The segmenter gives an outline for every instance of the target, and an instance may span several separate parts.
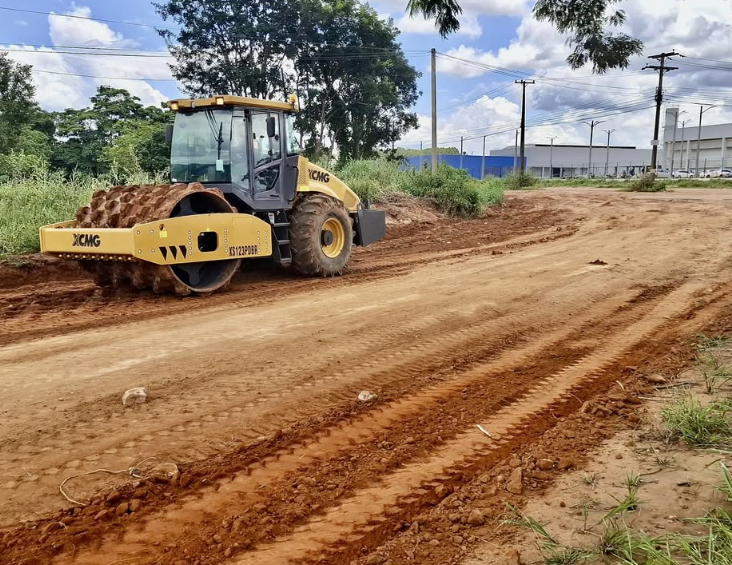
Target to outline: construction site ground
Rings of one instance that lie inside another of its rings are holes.
[[[531,509],[626,433],[637,426],[653,386],[648,375],[676,374],[693,363],[695,334],[725,332],[732,322],[732,191],[704,189],[644,195],[602,190],[553,189],[509,194],[505,206],[475,220],[453,220],[411,205],[394,206],[387,240],[357,252],[344,277],[311,279],[251,265],[224,291],[208,297],[161,297],[148,293],[104,293],[75,266],[36,257],[19,258],[0,267],[0,564],[350,564],[470,564],[510,562],[521,535],[499,526],[508,504]],[[146,387],[148,402],[123,408],[121,395],[131,387]],[[374,393],[371,401],[358,400],[361,391]]]

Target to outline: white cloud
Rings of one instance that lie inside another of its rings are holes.
[[[446,54],[480,63],[476,65],[442,58],[438,59],[438,85],[451,84],[453,92],[461,90],[454,87],[456,80],[483,77],[494,82],[485,88],[511,82],[517,77],[496,75],[481,65],[524,71],[535,76],[538,83],[527,88],[527,123],[536,125],[527,129],[527,143],[546,143],[549,136],[558,136],[556,143],[589,143],[589,127],[577,120],[599,119],[604,122],[595,132],[595,143],[603,143],[606,138],[600,129],[615,129],[611,143],[649,148],[654,122],[653,96],[658,79],[656,72],[640,70],[648,62],[647,55],[675,49],[687,56],[732,61],[732,3],[728,0],[626,0],[621,6],[629,16],[624,31],[644,41],[645,55],[634,59],[627,71],[610,71],[607,76],[593,76],[590,67],[571,72],[565,61],[571,49],[566,44],[566,37],[560,34],[548,23],[535,21],[527,12],[516,30],[516,36],[508,45],[488,51],[462,45]],[[732,72],[699,68],[685,65],[693,59],[679,59],[680,69],[666,76],[666,105],[679,105],[688,111],[691,125],[698,122],[698,108],[692,102],[727,103],[732,99]],[[485,125],[481,119],[484,102],[479,101],[440,115],[439,130],[441,139],[455,139],[463,131]],[[732,107],[720,107],[705,113],[704,124],[732,122]],[[513,135],[508,133],[488,137],[489,149],[513,145]],[[423,129],[411,141],[430,139],[429,121],[425,116]],[[482,149],[482,139],[468,142],[467,149],[477,155]],[[520,101],[519,86],[511,86],[505,98]],[[518,127],[521,119],[508,113],[500,117],[510,122],[509,127]],[[472,135],[503,129],[492,124]],[[625,113],[621,110],[642,107],[649,109]]]
[[[15,25],[26,27],[29,25],[27,21],[23,20],[17,20],[13,23],[15,23]]]
[[[129,79],[153,78],[162,80],[173,78],[167,65],[172,59],[168,58],[149,58],[106,56],[92,56],[52,53],[53,48],[75,46],[129,48],[136,46],[135,42],[114,31],[105,23],[82,19],[48,17],[51,46],[36,48],[24,46],[3,46],[14,49],[9,54],[14,60],[34,66],[33,78],[36,88],[36,97],[42,108],[53,111],[87,106],[90,98],[101,84],[126,89],[132,94],[139,97],[144,105],[158,105],[168,98],[144,80],[120,80]],[[92,13],[88,7],[74,7],[68,14],[90,17]],[[98,76],[114,78],[89,78]]]
[[[64,46],[119,47],[134,47],[134,42],[125,39],[123,35],[114,31],[105,23],[84,19],[56,17],[49,17],[49,33],[53,45]],[[89,7],[75,7],[65,14],[87,18],[91,17],[92,13]]]

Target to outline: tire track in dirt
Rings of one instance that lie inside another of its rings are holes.
[[[436,487],[450,480],[455,473],[462,473],[478,459],[488,457],[491,452],[511,442],[534,414],[547,410],[555,403],[573,400],[572,390],[586,382],[600,378],[603,370],[653,331],[657,331],[672,318],[685,310],[692,295],[703,288],[700,284],[688,284],[668,295],[647,315],[610,338],[602,348],[591,353],[557,373],[539,380],[536,386],[512,404],[482,422],[483,427],[491,433],[491,439],[473,428],[442,448],[428,459],[407,465],[383,480],[382,484],[360,490],[354,496],[295,530],[292,535],[243,555],[236,562],[241,565],[255,564],[262,565],[312,562],[327,554],[328,563],[346,563],[355,556],[361,547],[373,546],[377,543],[379,526],[391,516],[405,512],[431,495]]]
[[[491,376],[506,372],[551,349],[551,344],[560,342],[598,315],[594,311],[594,316],[587,314],[575,318],[573,323],[553,332],[539,331],[539,338],[527,345],[507,351],[494,360],[471,366],[444,383],[431,387],[406,398],[376,409],[346,426],[328,430],[310,442],[282,450],[237,474],[237,478],[218,485],[216,491],[205,494],[201,500],[187,502],[182,509],[172,509],[165,511],[166,532],[181,532],[195,527],[202,517],[219,508],[228,515],[242,511],[241,502],[248,506],[266,497],[266,484],[299,468],[316,465],[318,460],[372,440],[374,436],[403,420],[411,418],[421,412],[426,414],[444,398]],[[143,526],[139,525],[139,532],[126,535],[121,544],[113,543],[106,549],[102,549],[103,555],[131,557],[140,552],[148,555],[151,543],[164,541],[158,537],[162,533],[158,526],[160,519],[152,517]],[[641,317],[650,310],[655,302],[641,303],[632,310],[633,319]],[[87,559],[80,557],[78,563],[94,563],[100,556],[94,551],[94,556]]]
[[[422,264],[479,254],[496,254],[575,235],[576,229],[566,229],[561,232],[543,227],[548,223],[545,219],[531,233],[493,243],[476,243],[468,239],[455,249],[422,251],[415,253],[406,246],[379,256],[371,249],[357,253],[345,276],[327,281],[303,278],[270,269],[270,277],[263,273],[237,275],[227,291],[208,297],[198,297],[184,302],[177,298],[153,296],[149,293],[119,293],[107,296],[90,282],[65,283],[54,289],[51,283],[31,284],[15,289],[0,289],[0,316],[3,320],[0,346],[40,336],[58,335],[73,331],[119,324],[115,311],[124,312],[139,321],[182,311],[234,303],[240,305],[264,304],[281,299],[285,296],[327,285],[331,288],[345,287],[369,281],[399,276]],[[56,320],[52,317],[61,314]]]
[[[140,458],[139,447],[152,442],[186,438],[190,447],[200,441],[199,435],[230,438],[229,441],[208,441],[204,448],[198,447],[193,458],[185,446],[175,450],[166,449],[166,457],[177,462],[200,459],[231,450],[242,442],[252,441],[333,406],[351,403],[361,389],[379,390],[386,385],[395,386],[418,379],[423,375],[448,370],[474,359],[489,359],[524,339],[521,335],[530,327],[532,332],[546,333],[570,320],[576,313],[587,309],[588,304],[574,301],[563,305],[565,317],[550,322],[539,320],[524,311],[491,317],[495,308],[481,309],[466,317],[458,317],[453,313],[422,319],[405,326],[391,328],[363,339],[356,350],[350,345],[351,366],[323,377],[325,363],[314,355],[307,372],[297,371],[297,367],[285,365],[262,372],[262,378],[272,383],[272,392],[258,396],[256,402],[242,402],[241,398],[251,398],[253,388],[245,387],[227,390],[223,393],[230,402],[217,402],[216,412],[196,413],[212,403],[198,394],[189,402],[180,402],[176,410],[182,415],[174,427],[159,423],[157,412],[137,414],[136,421],[147,432],[141,437],[135,428],[121,438],[119,432],[125,418],[114,412],[109,420],[101,422],[97,411],[94,420],[75,419],[67,429],[55,427],[52,436],[39,436],[35,431],[25,432],[5,441],[0,452],[0,476],[7,476],[26,466],[32,470],[32,476],[0,485],[7,492],[16,491],[0,503],[7,524],[11,523],[13,499],[23,499],[42,488],[52,493],[63,475],[77,470],[84,464],[110,469],[133,464]],[[406,348],[400,346],[403,337],[420,333],[432,328],[434,336]],[[173,402],[187,398],[178,381],[174,386],[176,395],[160,388],[155,392]],[[305,404],[297,402],[297,392],[303,389],[318,390],[317,398]],[[74,454],[62,466],[57,464],[57,453],[64,450]],[[278,400],[277,417],[272,417],[264,411],[269,402]],[[613,299],[612,304],[617,306],[638,293],[628,293]],[[68,437],[74,437],[88,445],[71,448]],[[280,404],[289,394],[294,397],[289,409]],[[109,400],[116,406],[119,399],[115,396]],[[94,487],[94,481],[86,483],[87,489]],[[364,353],[359,361],[358,348]]]

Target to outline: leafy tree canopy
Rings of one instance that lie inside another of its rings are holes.
[[[177,62],[170,68],[190,95],[236,94],[261,98],[285,99],[288,93],[298,92],[302,108],[298,121],[308,153],[319,156],[337,145],[342,158],[370,156],[378,145],[387,145],[417,123],[416,116],[408,111],[419,95],[415,82],[419,75],[409,64],[396,39],[399,33],[392,23],[382,21],[373,9],[355,0],[168,0],[154,4],[163,19],[171,19],[181,27],[180,31],[160,30]]]
[[[10,59],[7,53],[0,53],[0,153],[7,153],[16,148],[25,127],[30,126],[38,110],[34,100],[35,90],[31,78],[31,66],[17,63]]]
[[[162,136],[170,114],[158,107],[142,105],[138,97],[133,96],[126,90],[100,85],[96,95],[91,98],[91,106],[83,109],[68,109],[54,115],[55,126],[58,139],[53,151],[52,160],[53,165],[68,171],[77,170],[98,174],[108,169],[109,159],[105,157],[105,149],[114,145],[116,140],[137,127],[150,127],[157,128]],[[168,152],[167,146],[164,152],[166,163]],[[159,146],[158,151],[163,151]]]

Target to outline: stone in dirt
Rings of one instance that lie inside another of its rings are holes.
[[[553,467],[554,463],[552,460],[548,459],[541,459],[537,462],[537,466],[540,470],[545,471],[551,470]]]
[[[117,516],[121,516],[127,513],[128,509],[129,509],[129,505],[127,502],[123,502],[117,506],[116,511],[115,511]]]
[[[515,457],[509,461],[509,466],[512,468],[516,468],[520,466],[521,464],[521,460]]]
[[[667,379],[664,377],[660,375],[644,375],[644,379],[651,383],[658,384],[663,384],[667,383]]]
[[[435,493],[438,498],[443,498],[449,494],[449,492],[448,488],[444,485],[438,485],[435,489]]]
[[[367,559],[366,564],[369,565],[380,565],[383,563],[383,559],[381,556],[377,555],[372,555]]]
[[[523,490],[523,472],[520,467],[515,469],[510,476],[506,486],[506,490],[511,493],[516,494],[521,494]]]
[[[139,404],[146,403],[148,397],[148,393],[146,389],[142,387],[136,387],[127,390],[123,395],[122,400],[122,404],[126,407],[130,407]]]
[[[129,505],[129,508],[132,513],[137,512],[140,508],[143,502],[139,499],[132,499]]]
[[[172,481],[178,477],[179,471],[178,466],[171,462],[166,462],[155,466],[149,473],[150,478],[166,482]]]
[[[479,509],[473,509],[470,513],[468,517],[467,521],[469,525],[474,527],[484,525],[485,519],[482,513]]]
[[[607,396],[608,399],[612,401],[619,402],[624,402],[627,400],[627,396],[625,392],[621,391],[614,390],[610,392],[609,392]]]
[[[369,402],[377,399],[378,398],[376,394],[372,392],[365,390],[364,390],[360,392],[358,396],[358,400],[362,402]]]

